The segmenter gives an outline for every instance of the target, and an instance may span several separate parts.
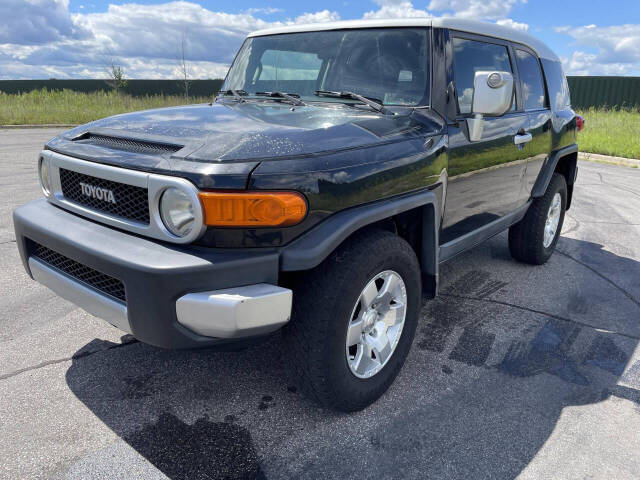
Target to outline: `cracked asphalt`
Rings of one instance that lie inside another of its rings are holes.
[[[495,478],[499,479],[640,478],[640,170],[580,161],[579,181],[556,253],[544,267],[530,267],[510,260],[505,233],[445,264],[441,271],[442,295],[424,305],[416,339],[403,371],[385,396],[365,411],[349,415],[327,412],[304,398],[291,386],[279,336],[244,352],[164,351],[140,343],[64,301],[26,277],[18,257],[10,214],[14,207],[40,195],[35,169],[37,151],[56,130],[0,130],[0,478],[169,478],[173,479],[256,478]]]

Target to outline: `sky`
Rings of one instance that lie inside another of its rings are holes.
[[[223,78],[247,32],[279,25],[368,18],[398,18],[455,16],[489,21],[525,30],[546,42],[562,60],[567,75],[640,75],[640,0],[324,0],[315,2],[295,0],[175,1],[149,0],[0,0],[0,79],[105,78],[107,66],[112,62],[121,65],[127,78],[178,78],[183,43],[190,78]]]

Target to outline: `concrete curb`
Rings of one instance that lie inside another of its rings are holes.
[[[629,167],[636,168],[640,168],[640,160],[621,157],[608,156],[599,154],[584,152],[579,152],[578,157],[581,160],[591,161]]]
[[[76,124],[42,124],[38,125],[0,125],[0,129],[30,129],[51,128],[71,128],[77,126]]]

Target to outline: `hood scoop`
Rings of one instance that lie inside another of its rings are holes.
[[[146,154],[155,154],[174,153],[182,149],[185,145],[180,145],[161,142],[134,139],[87,132],[74,138],[73,141],[78,143],[95,145],[104,147],[115,150],[121,150],[131,152]]]

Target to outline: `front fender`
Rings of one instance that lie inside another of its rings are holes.
[[[280,257],[280,271],[298,271],[312,269],[321,263],[343,242],[351,235],[362,228],[405,212],[419,208],[421,212],[422,224],[422,237],[419,252],[416,252],[420,259],[425,286],[434,296],[437,290],[438,270],[438,253],[439,209],[437,197],[434,191],[426,189],[343,210],[330,216],[282,249]]]

